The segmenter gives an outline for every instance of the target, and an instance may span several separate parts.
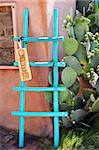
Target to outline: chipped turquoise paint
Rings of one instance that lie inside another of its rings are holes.
[[[24,131],[25,121],[25,117],[54,117],[54,148],[57,149],[59,145],[59,117],[66,117],[68,114],[68,112],[59,112],[58,95],[58,91],[65,91],[66,89],[66,87],[58,87],[58,67],[65,67],[65,66],[64,62],[58,62],[58,42],[63,40],[65,38],[62,36],[58,36],[58,10],[56,7],[54,10],[53,30],[53,37],[40,37],[38,38],[28,37],[28,15],[29,13],[28,8],[25,8],[24,13],[24,21],[23,36],[22,38],[18,37],[14,37],[13,40],[17,41],[21,39],[23,44],[23,47],[26,48],[27,46],[27,42],[53,42],[53,61],[51,62],[29,62],[29,64],[32,68],[34,66],[49,67],[53,67],[53,87],[25,87],[25,82],[20,81],[20,87],[15,86],[13,89],[20,92],[20,111],[18,112],[13,112],[11,113],[12,115],[20,117],[19,134],[19,147],[24,147]],[[37,92],[44,91],[53,91],[53,100],[54,112],[25,112],[24,108],[25,106],[25,91],[33,91]],[[15,62],[14,65],[17,66],[18,66],[18,62]]]

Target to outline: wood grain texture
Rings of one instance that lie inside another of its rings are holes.
[[[17,51],[16,52],[19,65],[19,69],[20,77],[21,81],[28,81],[32,79],[32,76],[29,64],[29,62],[27,50],[26,48],[20,48],[22,49],[17,49]]]

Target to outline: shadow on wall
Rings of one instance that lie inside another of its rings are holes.
[[[47,31],[48,35],[53,36],[53,12],[54,8],[58,8],[59,12],[59,33],[60,37],[61,35],[65,37],[66,37],[66,30],[64,28],[64,21],[69,12],[71,7],[72,7],[73,11],[74,14],[75,12],[75,6],[76,8],[75,4],[75,0],[49,0],[51,1],[47,0],[46,12],[47,14]],[[61,60],[64,55],[64,51],[62,47],[62,42],[60,42],[59,45],[59,59]],[[50,47],[52,47],[52,43],[50,43],[48,47],[49,54],[48,56],[50,61],[51,59],[51,54],[50,52],[52,48]]]

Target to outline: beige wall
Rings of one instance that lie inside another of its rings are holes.
[[[73,7],[73,10],[75,10],[75,0],[16,0],[17,16],[17,22],[18,36],[22,36],[23,24],[23,12],[25,7],[29,7],[29,36],[35,36],[39,37],[40,36],[52,36],[52,32],[53,26],[52,28],[53,11],[54,7],[58,7],[59,9],[59,34],[61,35],[65,35],[65,31],[63,27],[63,21],[65,18],[68,11],[71,6]],[[10,128],[18,129],[18,118],[11,116],[11,111],[18,110],[19,110],[19,93],[12,90],[13,86],[18,85],[19,85],[19,75],[18,70],[0,70],[0,125],[2,125],[6,126]],[[48,135],[52,138],[52,129],[53,131],[52,119],[48,118],[27,118],[26,121],[26,129],[25,127],[26,132],[31,133],[37,135],[41,135],[45,136]],[[51,44],[39,43],[31,43],[33,44],[28,44],[28,48],[29,58],[32,61],[47,61],[51,59]],[[26,95],[26,111],[50,111],[49,105],[45,99],[44,100],[44,95],[42,92],[38,93],[27,92]],[[47,86],[48,84],[47,77],[49,69],[47,68],[33,67],[32,69],[33,79],[31,82],[25,83],[31,86]],[[62,58],[63,54],[63,50],[61,44],[59,46],[59,51],[60,59]],[[4,1],[5,0],[0,0],[0,2]]]

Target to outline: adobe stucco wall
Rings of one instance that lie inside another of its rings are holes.
[[[54,7],[58,7],[59,9],[59,34],[61,35],[65,35],[65,31],[63,27],[63,22],[70,7],[72,6],[73,10],[75,10],[75,0],[15,0],[16,2],[17,14],[17,23],[18,35],[22,37],[23,23],[23,12],[25,7],[29,7],[29,35],[32,36],[43,36],[52,35],[52,31],[53,27],[52,28],[53,15],[52,17]],[[19,75],[18,70],[6,70],[2,69],[4,70],[0,70],[0,125],[3,125],[10,128],[18,129],[18,127],[19,119],[15,117],[11,116],[11,111],[18,110],[19,110],[19,94],[18,92],[14,92],[12,88],[16,85],[19,85]],[[31,133],[37,135],[42,135],[44,136],[49,135],[51,138],[53,134],[52,130],[53,131],[52,119],[48,118],[26,118],[26,124],[25,128],[26,132]],[[32,44],[28,44],[29,59],[32,61],[47,61],[51,60],[51,46],[52,44],[39,43],[34,43]],[[26,111],[50,111],[50,109],[48,104],[44,97],[44,95],[42,92],[38,93],[27,92],[26,95]],[[34,67],[32,68],[33,80],[27,83],[30,86],[47,86],[48,84],[47,77],[49,69],[47,68],[38,68]],[[61,44],[59,46],[59,51],[60,59],[62,58],[63,54],[63,50]],[[1,2],[5,0],[0,0],[0,2]]]

